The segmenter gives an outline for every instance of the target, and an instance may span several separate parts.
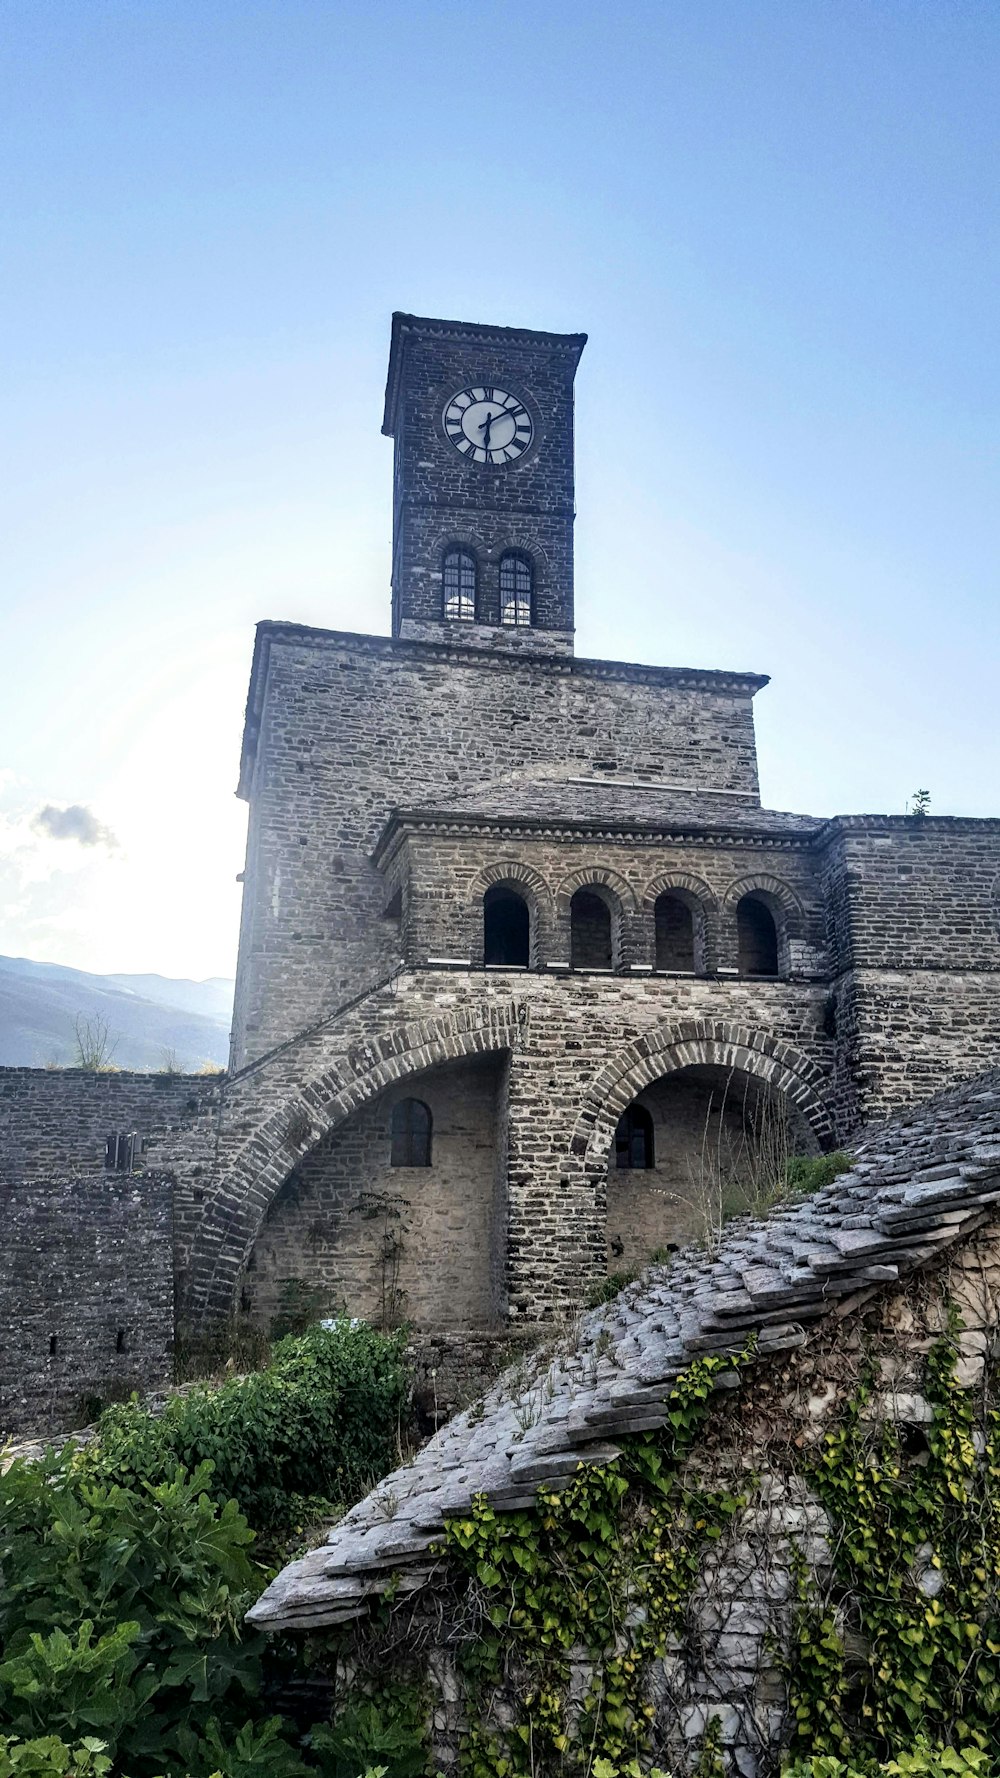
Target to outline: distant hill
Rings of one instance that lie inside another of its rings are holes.
[[[73,1065],[76,1055],[74,1025],[76,1018],[106,1020],[110,1035],[118,1039],[111,1061],[119,1068],[156,1071],[168,1063],[184,1071],[196,1071],[206,1064],[227,1065],[234,982],[221,977],[199,982],[138,974],[99,975],[57,965],[0,956],[0,1066]]]

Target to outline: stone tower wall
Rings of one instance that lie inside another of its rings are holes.
[[[760,681],[734,675],[689,675],[598,663],[458,650],[268,625],[260,633],[255,677],[257,698],[242,788],[251,805],[232,1058],[237,1068],[289,1038],[391,969],[399,957],[399,930],[383,920],[387,886],[370,858],[392,807],[449,807],[480,788],[552,772],[591,778],[612,757],[621,776],[736,794],[751,809],[758,794],[751,698]]]

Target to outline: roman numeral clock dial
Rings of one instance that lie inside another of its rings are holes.
[[[444,428],[446,436],[467,461],[498,466],[516,461],[530,446],[533,436],[533,423],[529,411],[517,396],[497,387],[482,385],[463,389],[450,399],[444,410]]]

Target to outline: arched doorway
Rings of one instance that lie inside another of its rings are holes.
[[[670,1072],[647,1085],[621,1115],[609,1158],[607,1180],[607,1247],[609,1272],[633,1270],[688,1243],[712,1244],[724,1223],[734,1216],[764,1214],[787,1189],[786,1166],[794,1155],[819,1153],[819,1143],[808,1122],[789,1097],[750,1072],[714,1065],[694,1065]]]

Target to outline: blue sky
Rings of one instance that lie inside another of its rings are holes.
[[[578,652],[767,671],[774,681],[756,700],[763,790],[769,805],[821,813],[899,809],[925,785],[935,813],[1000,814],[997,340],[1000,11],[993,0],[654,0],[614,5],[562,0],[341,4],[274,0],[6,0],[0,58],[2,452],[0,498],[3,697],[0,719],[0,950],[98,969],[225,975],[234,967],[246,811],[233,797],[253,624],[264,617],[383,632],[388,628],[390,454],[378,427],[392,309],[590,332],[578,380]],[[38,810],[79,805],[94,815],[81,841]]]

